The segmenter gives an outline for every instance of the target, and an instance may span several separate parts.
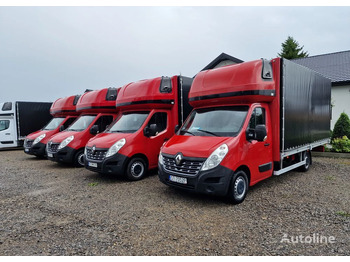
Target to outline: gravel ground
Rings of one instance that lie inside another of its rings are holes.
[[[272,177],[251,188],[245,201],[239,205],[231,205],[221,198],[186,193],[168,187],[159,182],[155,171],[142,181],[136,182],[129,182],[121,178],[104,177],[82,168],[73,168],[26,155],[21,150],[0,152],[0,255],[350,255],[350,159],[314,158],[312,166],[308,173],[290,172],[279,177]],[[334,243],[290,243],[301,235],[309,239],[314,236],[326,238],[335,237]]]

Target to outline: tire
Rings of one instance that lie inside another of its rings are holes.
[[[228,194],[228,197],[231,203],[236,204],[242,203],[244,200],[247,194],[249,186],[248,177],[246,173],[242,170],[238,171],[233,175]]]
[[[306,161],[305,165],[301,166],[299,169],[299,171],[303,172],[307,172],[309,170],[311,163],[312,159],[311,161],[311,153],[308,151],[305,152],[305,156],[304,158]]]
[[[73,163],[75,167],[84,167],[84,150],[82,150],[84,149],[80,150],[76,153],[74,157],[74,161]]]
[[[126,174],[128,179],[132,181],[135,181],[140,180],[146,175],[147,171],[147,165],[145,161],[141,158],[136,157],[131,159],[127,166]]]

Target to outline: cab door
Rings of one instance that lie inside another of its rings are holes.
[[[16,139],[17,141],[15,126],[14,119],[10,117],[3,117],[0,121],[0,148],[10,147],[14,147],[17,146]]]
[[[251,184],[253,184],[272,175],[273,168],[272,151],[272,141],[271,126],[268,107],[260,106],[256,106],[252,111],[249,122],[246,132],[246,144],[248,147],[248,152],[249,166],[251,170]],[[256,125],[264,125],[266,128],[266,136],[264,141],[257,141],[254,136],[255,132]]]
[[[169,122],[168,124],[169,117],[167,112],[155,112],[150,119],[145,128],[152,131],[156,125],[156,130],[154,133],[148,134],[144,132],[144,136],[146,136],[145,144],[145,148],[149,162],[149,168],[153,168],[157,166],[159,153],[160,149],[164,142],[168,140],[170,137]]]

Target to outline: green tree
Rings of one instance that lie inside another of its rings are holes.
[[[343,112],[340,116],[336,123],[335,123],[332,135],[332,140],[336,138],[341,138],[344,136],[350,137],[350,120],[347,114]]]
[[[307,57],[309,56],[308,52],[304,51],[303,50],[304,46],[300,47],[298,42],[292,37],[288,36],[287,40],[286,41],[282,43],[282,48],[281,53],[278,53],[278,56],[283,58],[290,59],[300,58]]]

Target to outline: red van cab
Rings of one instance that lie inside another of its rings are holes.
[[[157,167],[158,157],[160,148],[164,142],[171,138],[174,134],[175,127],[181,124],[191,110],[191,108],[188,103],[188,93],[193,79],[181,76],[174,76],[172,77],[159,77],[154,79],[144,80],[128,84],[121,88],[116,102],[116,106],[121,112],[117,120],[104,132],[89,140],[86,146],[85,153],[85,167],[90,170],[101,173],[121,175],[125,174],[131,180],[138,180],[143,178],[147,171]]]
[[[309,69],[284,59],[277,58],[270,61],[263,59],[200,72],[195,78],[189,96],[189,100],[194,109],[177,134],[172,137],[161,149],[158,167],[158,173],[160,181],[170,186],[194,192],[217,195],[226,196],[234,203],[241,203],[245,198],[249,187],[273,175],[279,175],[296,168],[307,171],[311,163],[311,149],[329,142],[331,86],[330,80]]]
[[[85,145],[87,141],[98,133],[103,132],[109,124],[111,124],[117,115],[117,110],[115,107],[115,103],[119,89],[113,88],[106,88],[100,90],[92,91],[84,93],[79,99],[76,106],[76,110],[80,115],[68,128],[56,135],[51,137],[47,145],[47,158],[53,161],[59,162],[70,163],[74,164],[76,166],[84,166],[83,157]]]
[[[47,143],[52,136],[67,128],[77,117],[79,113],[77,113],[76,109],[76,105],[80,95],[71,96],[57,99],[52,105],[50,109],[50,113],[53,117],[47,125],[41,129],[28,135],[27,136],[24,142],[24,152],[28,154],[33,155],[40,157],[46,155],[46,147]]]

